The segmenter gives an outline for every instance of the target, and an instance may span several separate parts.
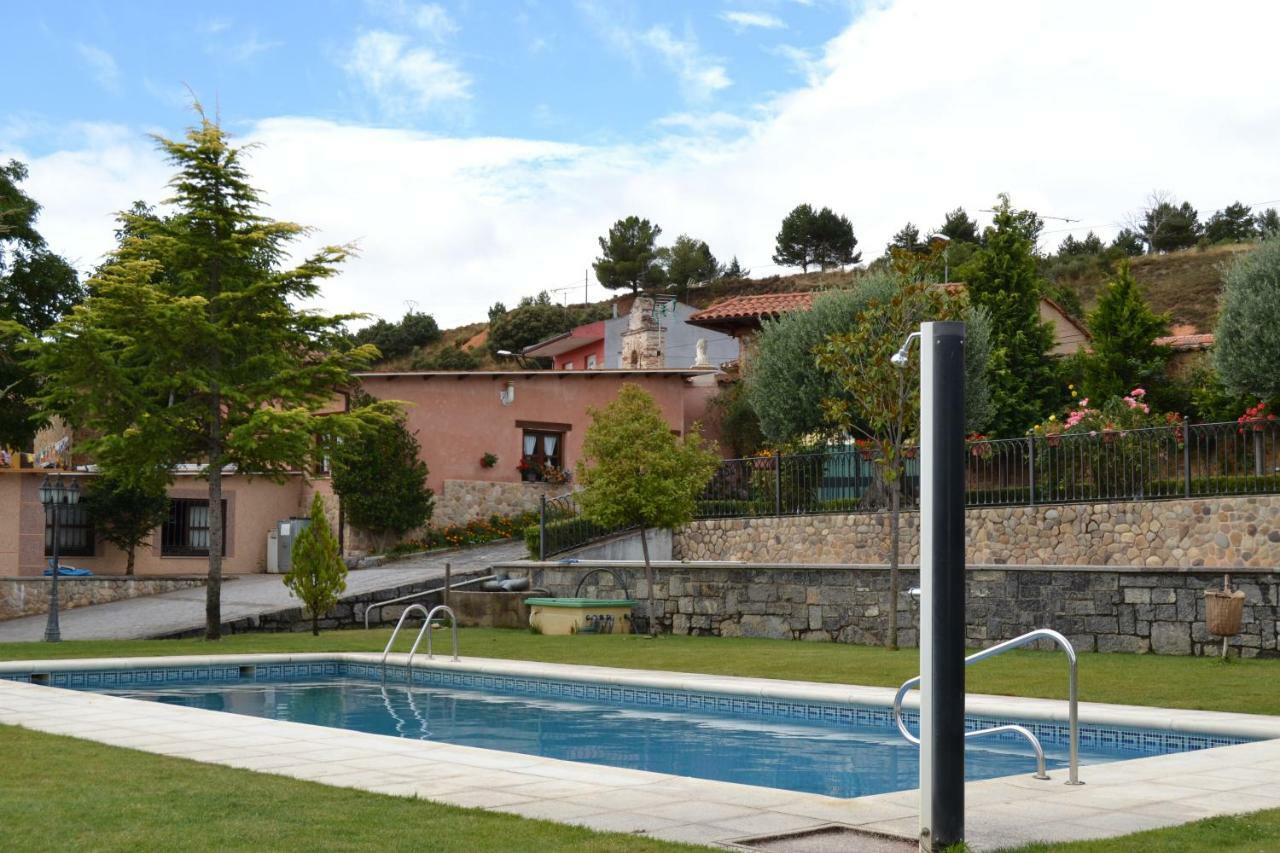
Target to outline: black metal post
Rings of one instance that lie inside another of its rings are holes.
[[[49,598],[47,621],[44,637],[45,642],[60,642],[59,605],[59,584],[60,564],[59,560],[60,514],[60,501],[55,501],[52,505],[52,573]]]
[[[781,460],[782,456],[780,452],[775,458],[775,481],[774,485],[775,511],[775,516],[781,516],[782,512],[781,485]]]
[[[1191,440],[1191,425],[1188,419],[1184,419],[1183,426],[1183,462],[1184,472],[1185,498],[1191,498],[1192,494]]]
[[[1027,438],[1028,446],[1028,451],[1027,455],[1028,463],[1029,504],[1034,506],[1036,502],[1035,456],[1035,444],[1033,435]]]
[[[539,561],[545,561],[546,557],[546,498],[546,494],[540,495],[539,516]]]
[[[964,323],[932,321],[921,326],[922,509],[921,576],[922,583],[921,708],[921,850],[936,851],[964,841],[965,588],[964,437]]]

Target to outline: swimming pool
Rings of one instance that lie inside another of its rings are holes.
[[[488,674],[457,667],[414,667],[411,679],[404,666],[388,666],[385,683],[377,664],[338,660],[256,666],[139,667],[38,673],[16,679],[169,704],[583,762],[849,798],[917,787],[919,751],[899,736],[887,707],[740,693],[719,693],[637,685]],[[1246,742],[1251,738],[1086,725],[1081,727],[1081,763],[1085,765]],[[1032,772],[1035,766],[1028,745],[1014,736],[968,743],[966,755],[966,776],[974,780]],[[1043,740],[1051,772],[1066,765],[1067,726],[1051,720],[1018,720]],[[967,721],[974,729],[1014,720],[975,715]]]

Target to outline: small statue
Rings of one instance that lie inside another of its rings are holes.
[[[695,361],[692,367],[710,367],[707,352],[707,339],[701,338],[696,341],[695,352]]]

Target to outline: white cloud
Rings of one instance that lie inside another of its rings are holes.
[[[785,22],[773,14],[761,12],[735,11],[728,11],[721,14],[721,18],[735,27],[735,29],[742,30],[750,28],[773,29],[781,29],[786,28]]]
[[[81,57],[90,68],[98,85],[109,92],[116,93],[120,91],[120,71],[116,60],[108,51],[95,46],[82,43],[77,45],[77,50]]]
[[[227,55],[235,62],[245,62],[262,53],[283,45],[283,41],[277,40],[263,40],[256,32],[251,32],[238,42],[230,46],[226,50]],[[218,53],[223,51],[219,50],[210,50],[211,53]]]
[[[470,97],[471,78],[456,65],[424,47],[412,47],[406,37],[392,33],[375,30],[361,35],[356,41],[347,58],[344,69],[359,81],[369,93],[375,97],[386,112],[396,114],[423,112],[442,102],[462,100]]]
[[[946,211],[963,204],[973,216],[1007,190],[1015,204],[1081,220],[1077,237],[1096,224],[1122,221],[1154,187],[1165,187],[1201,210],[1280,197],[1280,160],[1273,155],[1280,121],[1273,94],[1280,86],[1280,67],[1271,61],[1271,36],[1280,26],[1280,8],[1220,6],[1209,17],[1198,2],[1148,4],[1085,0],[1062,6],[1009,1],[974,5],[903,0],[867,12],[821,51],[821,75],[737,121],[710,112],[700,128],[697,110],[669,118],[671,133],[647,144],[593,147],[519,139],[459,139],[290,117],[258,122],[238,142],[260,142],[247,164],[271,204],[268,214],[316,226],[316,244],[360,240],[362,254],[324,288],[326,307],[398,316],[410,298],[449,326],[482,319],[488,305],[580,279],[598,250],[595,240],[615,219],[633,212],[659,222],[668,236],[685,232],[707,240],[718,257],[736,256],[757,274],[768,274],[778,220],[799,201],[831,206],[852,219],[866,257],[874,257],[905,221],[935,227]],[[98,130],[54,154],[24,155],[20,134],[0,155],[30,162],[29,192],[45,206],[40,226],[54,248],[87,264],[111,247],[111,214],[137,198],[162,199],[170,172],[137,129]],[[1176,56],[1196,56],[1196,66],[1176,76],[1155,72]]]
[[[457,24],[443,7],[437,4],[428,3],[418,6],[412,13],[413,23],[418,29],[422,30],[438,40],[441,40],[456,33],[459,29]]]
[[[704,55],[692,35],[682,39],[677,38],[664,26],[654,26],[642,34],[641,41],[659,54],[679,79],[682,93],[691,100],[705,100],[716,92],[732,85],[725,66],[717,59]]]

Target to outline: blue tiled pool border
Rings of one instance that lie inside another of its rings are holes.
[[[466,671],[413,667],[411,676],[414,684],[571,699],[634,707],[662,708],[739,716],[893,729],[892,709],[885,707],[623,685]],[[383,671],[379,664],[336,660],[279,663],[213,664],[123,668],[0,673],[0,680],[45,684],[56,687],[85,690],[124,690],[150,687],[245,682],[271,682],[319,678],[382,679]],[[1081,747],[1124,751],[1144,755],[1158,755],[1254,742],[1252,738],[1210,734],[1081,724],[1080,739]],[[1065,723],[979,715],[966,716],[967,730],[1015,723],[1027,727],[1046,744],[1068,744],[1068,728]],[[408,670],[402,665],[388,664],[386,671],[387,682],[406,683]],[[918,728],[918,713],[907,709],[903,714],[909,728]]]

